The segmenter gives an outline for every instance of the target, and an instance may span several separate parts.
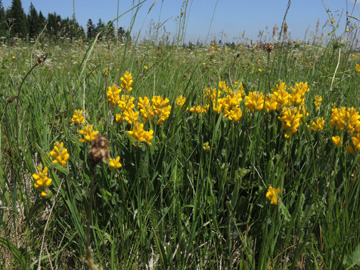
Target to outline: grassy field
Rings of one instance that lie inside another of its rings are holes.
[[[214,43],[203,47],[185,47],[148,43],[128,44],[109,42],[37,43],[30,45],[20,42],[2,45],[0,53],[0,105],[1,109],[0,158],[0,269],[100,269],[360,269],[359,159],[360,141],[359,81],[360,75],[360,55],[349,47],[354,33],[349,32],[342,37],[350,42],[342,44],[332,38],[324,46],[295,42],[277,43],[275,47],[258,44],[251,46],[244,44],[228,47]]]

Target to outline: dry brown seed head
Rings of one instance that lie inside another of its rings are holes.
[[[266,51],[270,53],[271,52],[274,50],[274,46],[272,44],[268,43],[267,43],[265,47]]]

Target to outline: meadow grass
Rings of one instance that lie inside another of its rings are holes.
[[[348,269],[360,267],[359,161],[357,134],[360,130],[359,99],[359,54],[330,41],[324,46],[301,43],[279,43],[271,53],[260,46],[241,44],[231,48],[213,43],[209,46],[187,47],[150,43],[124,44],[102,41],[93,43],[80,42],[53,44],[40,42],[32,46],[19,42],[15,46],[3,45],[0,54],[1,65],[0,76],[1,127],[0,150],[0,267],[8,269],[79,269],[84,267],[110,269],[196,269]],[[277,103],[281,107],[266,110],[266,100],[257,103],[257,108],[251,109],[251,95],[279,93],[280,80],[287,85],[282,89],[294,98],[297,83],[305,82],[299,103],[289,105]],[[104,154],[105,163],[93,164],[88,151],[95,151],[90,142],[79,142],[84,136],[78,133],[88,124],[110,141],[109,152]],[[125,118],[119,102],[109,103],[109,89],[121,89],[125,107],[139,113],[138,121],[135,116]],[[62,142],[70,157],[54,164],[52,151],[56,142]],[[44,167],[48,168],[49,187],[34,188],[34,174],[40,175]],[[224,100],[231,95],[237,101],[231,107],[240,109],[231,120]],[[145,131],[153,131],[152,138],[143,133],[134,138],[131,134],[136,122],[141,122]],[[150,102],[147,120],[140,111],[140,98],[148,97]],[[284,129],[286,113],[295,110],[295,116],[286,123],[292,128],[298,123],[294,132]],[[325,120],[322,130],[314,131],[311,122],[321,117]],[[131,92],[122,81],[127,70],[132,75]],[[81,110],[86,122],[73,120],[75,110]],[[36,64],[36,57],[46,52],[47,58],[44,65]],[[120,169],[108,161],[118,156],[121,164]],[[314,103],[316,95],[323,97],[318,110]],[[163,97],[162,105],[156,105],[152,97]],[[342,144],[335,145],[334,136],[339,136]],[[186,98],[182,105],[176,101],[179,96]],[[335,109],[344,107],[343,111],[334,114]]]

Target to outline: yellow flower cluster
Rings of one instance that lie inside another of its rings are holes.
[[[277,117],[282,123],[282,127],[285,131],[285,137],[287,138],[291,138],[291,137],[297,130],[300,125],[301,117],[302,119],[303,115],[301,112],[301,108],[299,107],[286,107],[288,108],[283,108],[282,112],[282,116]]]
[[[252,112],[256,112],[262,110],[264,107],[264,96],[262,92],[258,92],[257,91],[253,92],[249,92],[249,95],[245,97],[246,101],[245,102],[245,106]]]
[[[64,148],[63,142],[59,143],[60,142],[55,142],[54,144],[54,148],[51,152],[50,150],[50,154],[54,159],[53,163],[57,163],[64,167],[66,166],[67,160],[68,160],[70,156],[68,153],[66,148]]]
[[[205,142],[203,145],[203,150],[208,151],[210,150],[210,147],[209,142]]]
[[[322,101],[322,97],[318,95],[317,96],[316,94],[314,103],[316,107],[316,110],[319,110],[320,108],[321,103]]]
[[[319,118],[318,117],[315,121],[311,121],[311,129],[315,131],[321,131],[323,130],[325,125],[325,121],[323,117]]]
[[[270,185],[266,194],[266,197],[269,201],[270,199],[271,204],[277,205],[278,203],[278,199],[277,194],[281,193],[280,192],[280,187],[276,188],[276,189],[274,188]]]
[[[110,86],[112,87],[108,87],[108,91],[107,94],[108,100],[110,103],[111,108],[115,108],[113,107],[119,102],[120,98],[119,99],[121,90],[118,86],[114,85]]]
[[[154,116],[155,115],[158,117],[157,124],[160,125],[168,118],[171,112],[171,105],[166,105],[169,103],[169,99],[167,98],[163,99],[163,97],[159,96],[154,96],[152,99],[152,104],[151,108],[154,112]]]
[[[181,95],[182,96],[177,97],[176,100],[176,104],[180,106],[181,108],[183,106],[186,100],[186,98]]]
[[[118,106],[121,110],[122,111],[120,114],[116,114],[116,121],[121,123],[124,121],[131,125],[132,123],[137,121],[139,117],[139,113],[138,111],[134,111],[135,106],[134,101],[134,97],[132,97],[128,95],[122,95],[120,100],[118,102]]]
[[[41,191],[41,196],[44,197],[47,195],[47,189],[50,185],[52,181],[53,180],[47,177],[48,172],[48,168],[46,166],[43,170],[42,168],[42,164],[40,164],[37,168],[38,172],[33,174],[32,176],[35,180],[36,181],[34,184],[35,188]]]
[[[79,141],[84,143],[91,142],[95,140],[96,136],[99,132],[100,131],[93,131],[93,125],[86,125],[83,130],[78,130],[78,133],[84,136],[84,138],[80,138]]]
[[[153,137],[153,130],[148,131],[144,131],[143,126],[145,125],[136,121],[134,125],[132,131],[128,131],[129,136],[130,135],[136,140],[140,142],[144,142],[148,143],[149,146],[151,146],[151,141]]]
[[[132,74],[130,72],[126,71],[126,72],[120,79],[122,83],[121,84],[121,88],[128,91],[129,92],[133,91],[132,90],[132,86],[131,88],[133,81]]]
[[[117,155],[116,159],[114,159],[110,158],[109,165],[110,167],[108,168],[112,171],[114,171],[114,170],[122,167],[122,165],[119,160],[120,160],[120,157],[118,156]]]
[[[345,128],[348,132],[353,133],[355,129],[358,133],[360,130],[360,120],[359,122],[360,117],[359,113],[352,107],[350,108],[346,107],[343,107],[339,108],[333,108],[332,111],[330,124],[335,127],[339,130],[343,130]]]
[[[84,124],[85,123],[85,119],[83,115],[82,116],[83,111],[81,110],[75,110],[75,112],[72,118],[72,122],[77,123],[75,124],[80,124],[80,123]]]

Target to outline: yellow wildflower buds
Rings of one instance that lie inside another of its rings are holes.
[[[133,91],[131,86],[133,82],[132,74],[130,72],[126,71],[126,72],[120,79],[122,83],[121,86],[121,88],[128,91],[129,92]]]
[[[341,146],[343,143],[340,137],[341,136],[336,136],[332,137],[332,139],[333,143],[337,146]]]
[[[291,137],[297,130],[300,125],[301,117],[302,119],[303,115],[301,112],[301,108],[297,107],[291,107],[287,108],[283,108],[282,112],[282,116],[277,117],[282,123],[282,127],[285,131],[285,137],[287,138],[291,138]]]
[[[152,105],[151,107],[154,112],[154,115],[158,116],[158,119],[157,124],[160,125],[169,117],[171,110],[171,105],[166,106],[167,103],[169,103],[169,99],[167,98],[163,99],[163,97],[159,96],[154,96],[152,99]]]
[[[119,162],[120,158],[121,157],[117,156],[116,159],[114,159],[110,158],[109,165],[110,167],[108,168],[112,171],[115,171],[113,170],[118,169],[122,167],[122,164]]]
[[[53,180],[47,177],[48,169],[46,166],[42,171],[42,165],[40,164],[37,168],[38,172],[33,174],[32,176],[35,180],[36,181],[34,184],[35,188],[41,191],[41,196],[44,197],[47,195],[46,190],[47,192],[47,187],[49,187],[52,181]]]
[[[323,117],[319,118],[317,118],[315,122],[313,121],[311,121],[311,129],[315,131],[322,131],[324,129],[325,121]]]
[[[54,144],[54,148],[50,153],[51,156],[56,159],[52,162],[55,163],[57,163],[64,167],[66,166],[67,161],[69,158],[70,157],[68,153],[66,148],[64,148],[63,143],[64,142],[58,143],[60,142],[55,142]]]
[[[82,116],[83,111],[81,110],[75,110],[75,112],[72,118],[72,122],[79,124],[81,123],[83,124],[85,123],[85,119],[83,115]]]
[[[180,96],[176,98],[176,104],[181,107],[182,107],[186,100],[186,98],[182,96]]]
[[[90,142],[94,141],[96,136],[99,132],[100,131],[93,131],[93,125],[86,125],[83,130],[78,130],[78,133],[84,136],[84,138],[80,138],[79,141],[79,142],[83,142],[86,143],[90,141]]]
[[[246,101],[245,102],[245,106],[252,112],[254,112],[262,110],[264,107],[264,96],[262,92],[259,92],[255,91],[253,92],[249,92],[249,95],[245,97]]]
[[[277,194],[281,193],[280,192],[280,187],[276,188],[276,189],[274,188],[270,185],[266,194],[266,198],[271,202],[271,204],[277,205],[278,203],[278,199]]]
[[[107,97],[110,104],[111,108],[114,108],[115,104],[117,104],[119,102],[120,98],[120,94],[121,90],[118,86],[114,85],[110,86],[112,87],[108,87]]]
[[[130,135],[136,140],[140,142],[143,142],[141,141],[148,143],[149,146],[151,146],[151,141],[153,137],[153,130],[148,131],[144,131],[143,126],[143,124],[138,123],[140,122],[135,122],[134,126],[132,131],[130,131],[126,132]]]
[[[318,95],[317,96],[316,94],[314,103],[316,107],[316,110],[319,110],[322,100],[322,97]]]
[[[209,142],[205,142],[203,145],[203,150],[208,151],[210,150],[210,147]]]

